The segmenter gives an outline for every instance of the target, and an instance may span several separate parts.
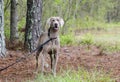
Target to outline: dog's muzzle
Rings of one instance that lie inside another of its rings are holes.
[[[54,26],[54,30],[57,31],[59,30],[58,25],[59,24],[55,24]]]

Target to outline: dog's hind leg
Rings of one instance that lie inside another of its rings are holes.
[[[36,71],[38,71],[38,60],[40,52],[38,51],[36,55]]]
[[[43,75],[45,63],[45,51],[43,51],[41,57],[41,72]]]
[[[36,55],[36,71],[38,71],[38,64],[39,60],[38,62],[39,56],[43,48],[42,46],[37,52]]]

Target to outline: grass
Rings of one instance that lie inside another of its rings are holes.
[[[65,35],[61,35],[60,38],[60,42],[62,46],[68,45],[72,45],[76,43],[74,43],[75,41],[75,39],[73,34],[72,33]]]
[[[106,74],[101,71],[94,70],[90,72],[82,68],[81,68],[77,71],[69,70],[65,71],[65,69],[62,74],[59,74],[55,77],[53,77],[53,76],[49,74],[50,75],[43,75],[39,74],[35,80],[31,82],[115,82],[115,80],[111,78],[110,77],[110,76]],[[32,81],[27,81],[30,82]]]
[[[61,38],[61,45],[79,45],[77,46],[82,45],[87,45],[89,47],[91,45],[97,46],[101,48],[103,50],[109,52],[116,52],[120,51],[120,45],[119,47],[120,43],[120,31],[119,33],[120,28],[118,27],[114,28],[110,28],[105,30],[87,30],[86,32],[80,33],[76,35],[72,34],[74,33],[70,34],[70,33],[66,35],[63,35],[59,38]]]
[[[115,22],[107,23],[104,21],[103,20],[99,21],[97,20],[96,22],[96,20],[89,17],[87,17],[83,19],[71,20],[69,25],[73,23],[74,25],[70,25],[73,27],[74,26],[76,30],[77,29],[107,29],[111,28],[118,27],[120,26],[120,22],[116,23]]]
[[[99,35],[95,35],[95,45],[99,45],[100,44],[102,48],[103,48],[107,51],[114,52],[120,51],[120,45],[119,47],[120,43],[120,40],[119,33],[108,33],[104,34],[104,33]]]

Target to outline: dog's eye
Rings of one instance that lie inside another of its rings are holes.
[[[54,19],[51,21],[56,21]]]
[[[56,20],[59,21],[59,19]]]

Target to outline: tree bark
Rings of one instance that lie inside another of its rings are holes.
[[[18,3],[17,0],[11,0],[11,9],[10,22],[10,39],[11,43],[13,43],[17,41],[18,39],[18,32],[17,23],[18,19],[17,6]]]
[[[3,5],[3,0],[0,0],[0,57],[4,57],[6,54],[5,42],[4,29],[4,12],[3,7],[4,3]]]
[[[35,44],[36,46],[36,42],[41,32],[41,23],[42,9],[42,0],[27,0],[27,14],[26,21],[25,36],[25,40],[24,45],[25,49],[30,50],[31,51],[35,49],[36,48]]]

